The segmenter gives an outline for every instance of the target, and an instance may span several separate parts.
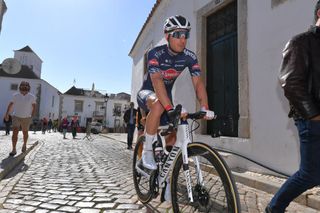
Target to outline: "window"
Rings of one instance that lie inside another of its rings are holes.
[[[117,117],[121,116],[121,104],[114,104],[113,115],[115,116],[119,116]]]
[[[74,111],[77,112],[83,112],[83,101],[79,100],[75,100],[75,107]]]
[[[105,106],[104,102],[96,102],[95,111],[101,111],[105,108],[104,104]]]
[[[52,96],[52,107],[54,107],[54,104],[55,96]]]
[[[11,90],[17,91],[18,89],[18,84],[11,84]]]

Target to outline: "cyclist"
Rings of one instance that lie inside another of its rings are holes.
[[[188,67],[196,94],[202,111],[206,112],[205,120],[214,119],[214,112],[208,109],[208,102],[207,93],[200,76],[201,71],[195,54],[191,51],[185,48],[189,37],[191,27],[189,21],[184,17],[180,15],[168,17],[164,24],[164,32],[167,44],[155,47],[148,52],[147,59],[147,67],[148,71],[145,75],[142,87],[138,93],[137,100],[139,107],[147,112],[145,134],[145,142],[143,146],[142,159],[142,164],[145,168],[156,171],[157,167],[153,154],[152,147],[153,142],[157,140],[157,130],[160,124],[160,117],[161,119],[161,124],[166,119],[170,122],[174,115],[174,108],[172,102],[172,96],[171,91],[175,81],[185,68]],[[167,146],[172,146],[175,141],[175,137],[170,137],[174,139],[166,142]]]

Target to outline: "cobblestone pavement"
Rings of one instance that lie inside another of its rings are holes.
[[[0,182],[0,203],[3,203],[0,212],[37,212],[41,213],[50,212],[111,212],[171,212],[168,204],[160,204],[158,199],[151,202],[151,206],[147,208],[138,201],[134,189],[131,172],[131,167],[132,151],[125,149],[127,145],[118,141],[94,135],[94,141],[82,140],[84,135],[79,134],[79,139],[71,139],[63,140],[61,133],[52,133],[47,135],[37,134],[39,144],[27,156],[19,167],[18,167]],[[242,212],[262,212],[272,195],[254,189],[238,183],[238,188],[242,206]],[[288,208],[288,212],[298,212],[309,213],[317,211],[295,203]]]

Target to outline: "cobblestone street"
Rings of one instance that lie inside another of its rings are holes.
[[[61,133],[54,133],[42,135],[38,132],[37,134],[30,134],[30,137],[39,139],[39,143],[26,157],[23,162],[19,166],[0,182],[1,191],[0,198],[3,204],[3,208],[0,212],[81,212],[166,212],[170,212],[168,204],[159,204],[158,199],[151,202],[149,207],[146,207],[139,202],[136,197],[131,174],[131,166],[132,151],[125,149],[127,145],[119,141],[95,135],[93,141],[83,140],[84,135],[79,134],[77,139],[69,139],[63,140]],[[242,212],[262,212],[272,195],[265,193],[238,183],[238,188],[242,206]],[[301,212],[305,213],[317,211],[295,203],[289,207],[288,212]]]
[[[80,134],[78,140],[62,140],[62,136],[57,133],[42,135],[38,134],[36,135],[42,139],[35,151],[35,153],[31,153],[30,159],[16,171],[9,175],[13,177],[1,181],[1,184],[9,183],[19,171],[19,174],[24,173],[21,178],[13,188],[3,205],[5,209],[0,212],[9,212],[9,210],[44,212],[55,210],[62,212],[74,212],[81,210],[80,212],[99,212],[103,209],[115,209],[124,211],[127,210],[139,210],[143,212],[143,205],[139,204],[135,198],[132,184],[130,164],[131,152],[124,149],[121,144],[109,139],[99,137],[93,141],[83,140]]]

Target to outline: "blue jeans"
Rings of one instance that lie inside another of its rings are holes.
[[[298,130],[300,143],[300,150],[301,160],[299,170],[294,174],[286,181],[275,195],[271,201],[269,205],[273,213],[283,213],[292,200],[293,200],[305,191],[318,185],[320,185],[320,121],[304,120],[296,120],[295,124]]]

